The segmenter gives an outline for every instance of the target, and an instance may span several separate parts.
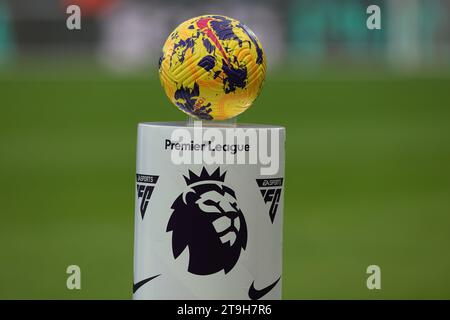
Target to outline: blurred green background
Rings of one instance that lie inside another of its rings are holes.
[[[450,299],[450,68],[446,64],[428,65],[400,71],[375,61],[366,66],[340,60],[318,65],[291,63],[292,57],[272,68],[260,97],[252,108],[239,118],[239,122],[282,124],[287,128],[283,293],[285,299],[386,299]],[[117,73],[90,59],[50,59],[45,55],[21,55],[5,62],[0,71],[0,298],[125,299],[131,299],[134,209],[134,184],[137,122],[185,120],[184,116],[169,103],[160,86],[155,66],[145,66],[137,70]],[[82,290],[67,290],[66,285],[66,267],[72,264],[80,265],[82,273]],[[373,264],[380,265],[382,273],[382,289],[370,291],[366,286],[366,267]]]
[[[285,203],[284,298],[450,298],[450,259],[448,251],[450,243],[450,94],[450,79],[430,76],[426,78],[365,74],[342,80],[332,75],[322,75],[305,80],[281,71],[268,78],[261,97],[238,121],[281,124],[287,127],[287,158]],[[119,79],[91,69],[79,74],[63,73],[46,78],[36,78],[26,73],[0,77],[0,95],[2,101],[0,135],[1,200],[0,249],[0,298],[129,298],[131,294],[136,126],[139,121],[183,120],[184,116],[168,103],[157,79],[139,76]],[[68,291],[65,286],[65,269],[70,263],[82,267],[82,291]],[[382,267],[382,291],[370,292],[365,285],[365,269],[371,263]]]

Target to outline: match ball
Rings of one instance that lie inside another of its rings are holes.
[[[266,68],[266,58],[260,42],[254,33],[245,25],[234,19],[219,15],[204,15],[186,21],[179,25],[170,35],[163,46],[162,55],[159,61],[159,73],[161,82],[167,96],[180,110],[197,119],[204,120],[225,120],[236,116],[248,109],[260,93],[265,78]]]

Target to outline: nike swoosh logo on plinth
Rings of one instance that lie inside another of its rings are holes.
[[[150,281],[156,278],[162,274],[158,274],[158,275],[153,276],[140,281],[138,283],[134,284],[133,285],[133,294],[141,287]]]
[[[252,300],[258,300],[264,296],[268,293],[274,288],[281,278],[281,275],[275,282],[268,286],[262,289],[257,290],[254,286],[254,280],[250,287],[248,293],[249,298]]]

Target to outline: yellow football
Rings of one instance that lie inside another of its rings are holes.
[[[237,116],[248,108],[258,96],[265,78],[266,68],[266,58],[260,42],[254,33],[246,26],[237,20],[219,15],[206,15],[194,18],[180,24],[170,35],[164,45],[162,55],[159,61],[159,73],[161,82],[167,96],[179,109],[195,118],[203,120],[224,120]]]

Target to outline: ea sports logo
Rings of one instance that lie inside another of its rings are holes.
[[[246,250],[247,238],[247,227],[243,214],[238,205],[234,190],[224,184],[225,172],[221,176],[219,167],[210,175],[204,167],[198,176],[189,170],[189,177],[184,176],[188,188],[179,195],[172,205],[173,211],[168,223],[166,232],[172,232],[172,249],[175,260],[187,248],[189,252],[189,259],[188,272],[199,275],[209,275],[223,270],[226,274],[234,267],[240,256],[241,250]]]

